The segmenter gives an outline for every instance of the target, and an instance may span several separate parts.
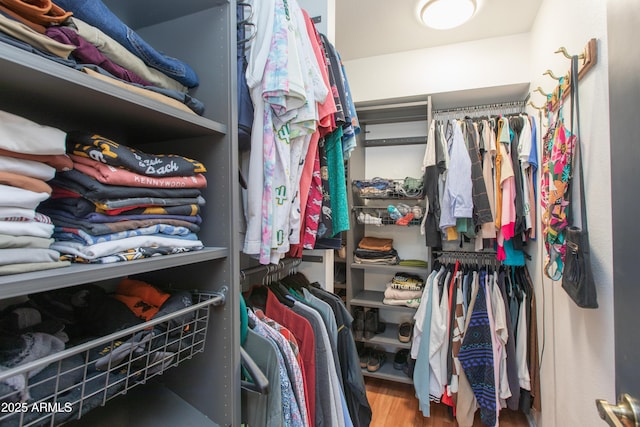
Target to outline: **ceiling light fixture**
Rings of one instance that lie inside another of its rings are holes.
[[[420,22],[429,27],[441,30],[454,28],[461,25],[469,20],[475,14],[477,7],[476,0],[430,0],[426,1],[422,0],[418,7],[418,15]]]

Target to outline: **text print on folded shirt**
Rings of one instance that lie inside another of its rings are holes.
[[[67,143],[74,148],[72,154],[95,160],[112,166],[121,167],[140,174],[153,177],[168,176],[192,176],[197,173],[203,173],[207,171],[202,163],[182,156],[170,154],[149,154],[118,143],[100,135],[80,132],[70,132],[67,137]]]

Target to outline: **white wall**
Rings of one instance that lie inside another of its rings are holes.
[[[602,426],[594,402],[597,397],[615,401],[614,372],[613,297],[610,180],[610,143],[609,138],[606,3],[598,0],[544,0],[531,33],[368,58],[344,62],[355,102],[373,101],[452,91],[466,90],[530,82],[532,88],[540,86],[549,93],[556,83],[542,72],[550,68],[557,76],[567,73],[570,63],[561,55],[552,53],[560,46],[565,46],[569,52],[580,52],[590,38],[598,38],[598,65],[580,82],[581,120],[586,175],[587,203],[594,272],[598,288],[600,309],[591,311],[576,308],[558,284],[542,279],[541,266],[544,260],[544,250],[539,239],[533,262],[529,266],[537,290],[539,341],[543,355],[541,369],[542,413],[535,416],[538,427],[573,426]],[[542,97],[533,94],[532,99],[538,105],[542,104]],[[401,157],[394,157],[394,163],[402,161]],[[472,62],[473,72],[468,70]]]
[[[512,36],[488,39],[445,46],[353,60],[344,62],[352,94],[356,103],[366,101],[430,94],[445,92],[516,84],[529,81],[531,68],[530,59],[524,46],[529,46],[529,34],[520,34]]]
[[[613,273],[612,269],[610,149],[608,110],[607,19],[606,3],[598,0],[545,0],[541,6],[531,34],[531,88],[541,86],[547,93],[554,89],[556,83],[550,77],[541,75],[549,68],[558,76],[569,71],[570,63],[563,55],[552,53],[562,45],[571,53],[579,53],[591,38],[598,39],[598,64],[579,82],[581,126],[587,208],[594,274],[598,285],[599,310],[586,310],[577,308],[557,283],[542,279],[540,257],[531,268],[534,280],[544,286],[545,302],[546,345],[541,367],[543,410],[537,424],[541,427],[558,426],[595,426],[604,424],[598,416],[594,401],[598,398],[606,398],[611,402],[615,402],[614,368]],[[543,103],[542,95],[536,95],[531,98],[538,105]],[[542,302],[542,292],[539,286],[538,300]],[[568,107],[564,113],[571,113]]]

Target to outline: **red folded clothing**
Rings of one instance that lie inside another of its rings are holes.
[[[88,158],[75,155],[69,155],[73,161],[75,169],[105,184],[149,188],[202,188],[206,187],[207,183],[205,176],[200,173],[190,176],[160,177],[150,177],[133,172],[123,168],[114,167]]]

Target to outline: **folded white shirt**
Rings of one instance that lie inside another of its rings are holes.
[[[0,248],[3,249],[32,248],[39,248],[48,249],[53,242],[54,242],[54,238],[47,238],[28,236],[19,236],[3,234],[0,234]]]
[[[423,291],[405,290],[393,288],[391,283],[388,283],[384,292],[384,297],[389,299],[404,300],[408,300],[416,298],[421,298]]]
[[[36,207],[43,201],[49,198],[49,194],[45,193],[39,193],[28,190],[1,184],[0,185],[0,206],[15,207],[35,210]]]
[[[57,128],[39,124],[20,116],[4,111],[0,110],[0,148],[18,153],[48,155],[66,154],[66,133]]]
[[[20,248],[18,249],[0,249],[0,265],[8,265],[24,263],[43,262],[55,262],[59,261],[59,252],[50,249],[36,248]]]
[[[0,234],[4,234],[16,236],[29,236],[49,238],[52,236],[54,228],[54,224],[48,224],[35,221],[0,221]]]
[[[33,208],[25,208],[9,206],[0,206],[0,220],[6,220],[19,218],[28,220],[32,220],[35,218],[36,212]]]
[[[421,298],[417,298],[406,300],[400,299],[396,299],[384,298],[383,300],[383,304],[387,305],[400,306],[406,306],[412,308],[418,308],[420,304],[421,300]]]
[[[41,162],[30,160],[5,156],[0,156],[0,171],[11,172],[47,181],[51,180],[55,174],[55,168]]]

